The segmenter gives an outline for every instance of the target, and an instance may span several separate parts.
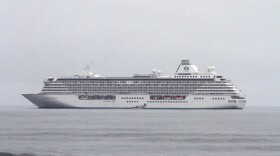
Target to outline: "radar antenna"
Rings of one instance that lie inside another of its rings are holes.
[[[83,68],[84,69],[82,70],[89,71],[94,64],[94,62],[93,60],[90,64],[85,64],[87,65]]]

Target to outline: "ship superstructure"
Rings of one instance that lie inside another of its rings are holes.
[[[168,109],[182,109],[195,108],[206,109],[210,108],[215,109],[241,109],[245,106],[246,102],[245,96],[228,80],[219,75],[215,71],[215,67],[208,67],[208,71],[204,73],[198,71],[196,66],[191,64],[189,60],[182,60],[175,73],[175,74],[168,76],[162,76],[160,71],[155,70],[150,74],[136,74],[132,77],[103,77],[90,71],[89,67],[85,68],[81,74],[70,77],[51,77],[44,81],[44,86],[41,92],[37,94],[24,94],[22,95],[40,108],[118,108],[122,109],[131,108],[159,109],[163,108]]]

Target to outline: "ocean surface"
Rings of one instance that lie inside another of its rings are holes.
[[[280,155],[280,108],[253,108],[247,107],[242,110],[133,110],[129,110],[63,109],[38,109],[34,107],[17,106],[13,107],[4,107],[0,108],[0,152],[6,152],[19,155],[25,153],[41,156],[91,156],[95,155],[102,156],[135,156],[166,156],[201,155],[225,156],[246,155]]]

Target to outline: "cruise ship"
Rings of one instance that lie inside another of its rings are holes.
[[[209,67],[207,72],[199,72],[197,66],[191,64],[189,60],[182,60],[174,74],[166,76],[163,76],[159,70],[153,70],[151,74],[136,74],[131,77],[103,77],[98,74],[93,73],[88,65],[80,74],[69,77],[50,77],[44,81],[44,86],[41,92],[34,94],[21,94],[39,108],[82,108],[105,109],[240,109],[244,108],[246,101],[245,95],[231,83],[231,81],[216,73],[214,65]]]

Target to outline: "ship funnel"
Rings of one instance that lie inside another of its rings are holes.
[[[189,60],[182,60],[181,63],[177,69],[176,73],[181,74],[192,73],[196,73],[198,72],[198,68],[196,66],[191,64]]]
[[[191,65],[190,61],[188,60],[182,60],[181,63],[181,65]]]

